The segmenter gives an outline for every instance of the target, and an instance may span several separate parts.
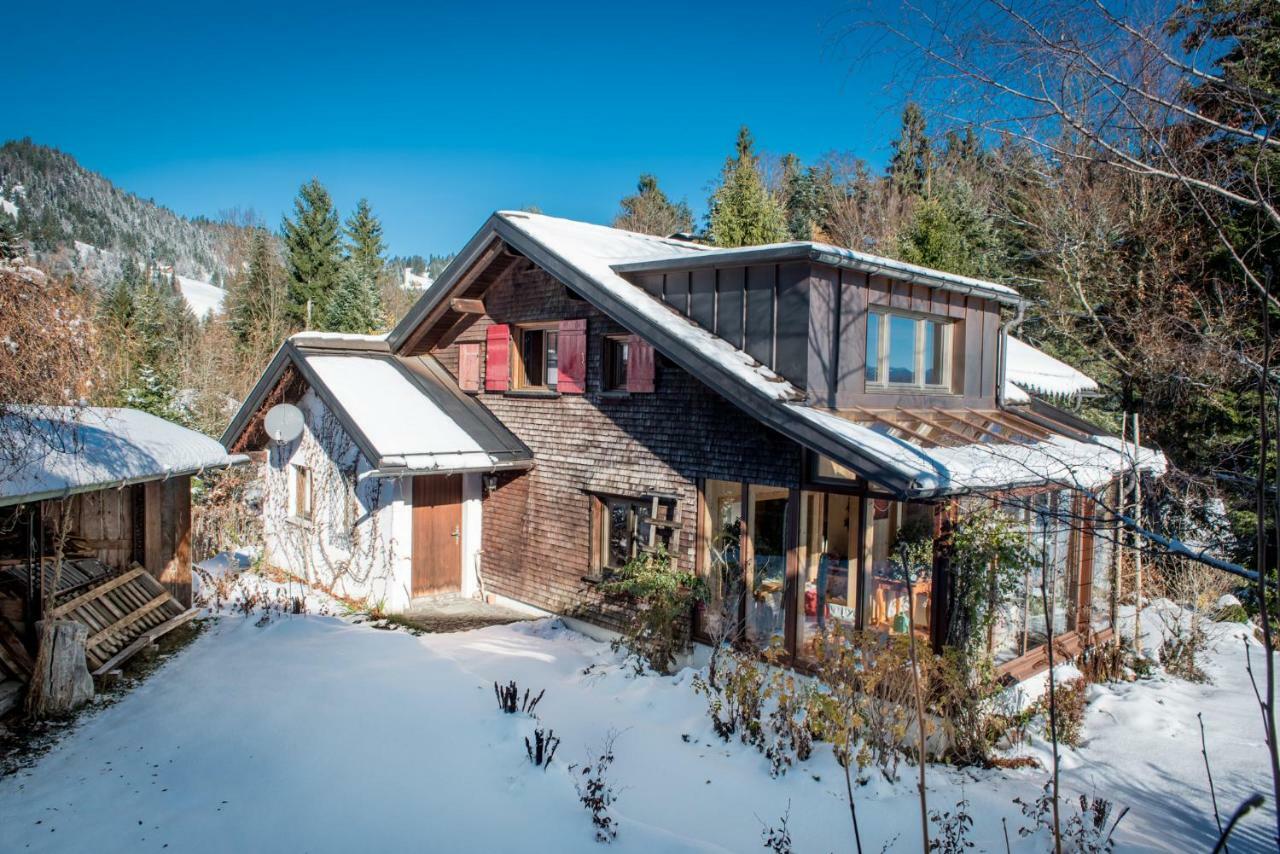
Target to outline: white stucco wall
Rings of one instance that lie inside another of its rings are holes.
[[[411,601],[412,565],[412,477],[368,477],[373,467],[329,409],[311,390],[296,404],[305,416],[306,427],[298,441],[273,446],[263,467],[263,509],[266,562],[336,595],[393,612],[405,609]],[[461,528],[461,593],[469,597],[480,594],[478,575],[482,512],[482,475],[462,474],[463,498]],[[294,465],[308,466],[312,477],[313,508],[311,522],[293,516]]]
[[[266,562],[343,597],[395,611],[408,604],[411,576],[411,484],[407,479],[367,477],[372,466],[343,429],[339,421],[311,390],[298,403],[307,424],[301,437],[294,442],[272,445],[263,471],[264,495],[263,507]],[[311,522],[294,517],[292,501],[295,479],[295,463],[311,469],[313,502]]]

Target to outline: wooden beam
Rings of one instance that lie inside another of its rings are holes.
[[[51,613],[52,618],[59,618],[86,603],[102,596],[114,589],[130,582],[145,572],[143,568],[136,568],[90,590],[56,607]]]
[[[970,440],[974,442],[981,442],[983,435],[987,436],[996,441],[1005,441],[1008,437],[1003,434],[997,433],[986,428],[982,424],[973,422],[968,419],[955,414],[948,410],[943,413],[949,418],[965,426],[970,429],[975,430],[979,435]]]
[[[141,634],[136,639],[105,662],[93,672],[93,676],[101,676],[128,660],[145,647],[160,637],[194,618],[198,613],[200,609],[193,608]]]
[[[883,415],[876,411],[864,409],[860,407],[853,407],[854,410],[871,418],[909,435],[922,442],[929,443],[936,446],[940,444],[936,440],[903,425]]]
[[[103,641],[120,631],[126,628],[172,600],[171,594],[167,590],[152,599],[141,607],[126,615],[90,637],[86,644],[86,649],[91,650]]]
[[[463,314],[469,314],[482,315],[486,313],[485,307],[482,299],[456,298],[450,299],[450,308],[454,311]]]
[[[899,411],[916,420],[931,427],[935,428],[946,434],[951,436],[965,444],[974,444],[974,439],[950,428],[943,424],[927,416],[932,415],[932,411],[924,410],[908,410],[899,406]]]
[[[453,292],[463,292],[483,272],[494,259],[503,254],[506,244],[500,239],[495,238],[480,254],[466,271],[454,284]],[[443,300],[429,315],[422,320],[400,348],[398,355],[410,355],[418,352],[418,346],[422,340],[436,325],[443,314],[451,308],[450,303]]]
[[[985,411],[968,410],[973,414],[986,420],[993,421],[1033,439],[1045,440],[1053,435],[1048,431],[1035,425],[1028,424],[1025,420],[1012,418],[997,410]]]

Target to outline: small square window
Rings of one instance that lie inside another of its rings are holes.
[[[658,499],[658,516],[654,522],[650,522],[654,499],[601,496],[595,498],[598,526],[595,565],[592,570],[598,575],[603,576],[619,569],[644,551],[658,547],[670,550],[674,527],[678,527],[675,503],[668,499]]]
[[[298,464],[293,464],[293,481],[291,514],[294,518],[311,521],[313,517],[312,473],[309,467]]]
[[[629,338],[618,336],[612,336],[604,338],[603,383],[603,390],[608,391],[625,391],[628,387],[628,365],[630,354]]]
[[[519,329],[519,355],[522,369],[518,373],[518,387],[532,389],[555,389],[558,378],[558,334],[555,329],[539,328]]]

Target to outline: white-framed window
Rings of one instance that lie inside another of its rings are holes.
[[[866,385],[872,388],[909,388],[948,392],[952,390],[951,374],[953,323],[946,319],[900,312],[876,310],[867,314]]]
[[[310,468],[304,465],[292,463],[291,514],[294,518],[309,521],[313,519],[313,492],[312,473]]]

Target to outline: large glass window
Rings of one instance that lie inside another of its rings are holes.
[[[802,579],[797,606],[801,614],[798,648],[801,658],[812,657],[814,641],[832,622],[854,625],[856,618],[856,569],[858,565],[859,530],[862,524],[861,501],[860,497],[833,493],[807,492],[802,495],[801,518]]]
[[[746,629],[748,638],[760,646],[765,646],[775,637],[782,637],[785,627],[785,592],[787,549],[788,489],[751,485],[749,489],[748,527],[752,548],[752,559],[748,568],[747,588]]]
[[[950,372],[950,359],[952,324],[945,320],[892,312],[874,311],[868,314],[867,333],[866,383],[871,386],[898,386],[937,390],[949,390],[951,385]]]
[[[931,565],[903,568],[900,545],[903,541],[932,536],[934,506],[921,504],[906,504],[885,499],[870,499],[866,534],[864,571],[865,575],[864,628],[904,635],[912,626],[911,612],[914,605],[914,628],[920,637],[928,638],[930,628],[933,578]],[[911,588],[907,583],[907,571],[911,573]]]

